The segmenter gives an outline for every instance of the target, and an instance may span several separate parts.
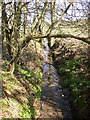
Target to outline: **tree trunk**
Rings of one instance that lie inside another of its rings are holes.
[[[6,8],[5,3],[2,3],[2,26],[5,26],[3,27],[2,28],[2,32],[4,36],[3,29],[5,27],[6,38],[7,42],[7,46],[8,52],[11,58],[11,45],[10,47],[11,41],[11,29],[9,29],[8,24],[7,16],[6,12]],[[4,39],[3,37],[2,40]]]
[[[18,50],[17,55],[14,57],[12,62],[11,63],[10,69],[10,73],[13,75],[15,68],[19,58],[20,54],[20,50]]]

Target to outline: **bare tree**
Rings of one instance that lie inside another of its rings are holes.
[[[61,10],[60,15],[58,14],[57,10],[57,5],[55,1],[51,2],[47,0],[46,2],[40,1],[41,2],[37,2],[37,0],[28,2],[16,2],[16,0],[14,0],[14,6],[12,2],[5,3],[4,1],[2,4],[2,33],[4,37],[4,31],[6,35],[6,40],[8,52],[9,54],[11,59],[10,63],[10,72],[13,74],[15,67],[15,66],[19,59],[20,54],[30,41],[30,40],[34,40],[35,41],[38,39],[40,39],[40,43],[43,39],[41,38],[48,38],[49,46],[50,48],[51,46],[51,40],[52,36],[54,38],[74,38],[85,42],[89,44],[90,44],[89,37],[81,37],[70,34],[65,34],[59,33],[57,34],[53,33],[53,29],[54,31],[55,29],[56,24],[61,21],[64,16],[72,5],[73,4],[73,0],[66,6],[65,10]],[[27,30],[26,29],[27,24],[30,25],[29,32],[30,30],[29,35],[27,34],[26,33]],[[24,34],[22,35],[21,31],[23,27],[23,32]],[[59,16],[57,20],[56,15],[58,15]],[[9,6],[11,5],[12,7]],[[29,22],[28,20],[29,18]]]

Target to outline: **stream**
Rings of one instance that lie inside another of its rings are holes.
[[[51,118],[57,120],[55,119],[61,120],[65,119],[72,120],[72,118],[70,106],[69,94],[68,91],[61,87],[60,82],[61,78],[60,77],[57,73],[57,71],[55,67],[54,68],[54,64],[52,58],[51,56],[50,58],[49,51],[50,51],[48,45],[48,41],[49,40],[45,39],[45,45],[44,54],[45,58],[44,62],[43,75],[44,73],[43,78],[42,89],[41,102],[40,117],[38,117],[43,119],[46,118]]]

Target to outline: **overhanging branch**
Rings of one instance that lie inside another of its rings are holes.
[[[50,35],[46,34],[44,35],[34,35],[36,36],[32,35],[34,36],[29,36],[27,37],[31,39],[29,40],[34,39],[46,38],[50,37],[48,38],[52,37],[57,38],[76,38],[74,39],[80,40],[86,43],[90,44],[90,39],[89,41],[90,38],[88,37],[84,38],[86,37],[73,36],[75,35],[67,34],[54,34]]]

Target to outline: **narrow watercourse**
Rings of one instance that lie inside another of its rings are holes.
[[[42,89],[41,102],[40,114],[39,118],[48,118],[57,119],[61,120],[66,119],[72,120],[71,110],[70,103],[69,92],[63,88],[62,87],[60,83],[61,81],[61,79],[57,72],[56,68],[54,67],[54,63],[52,59],[52,57],[50,53],[50,50],[48,44],[48,39],[45,39],[45,43],[44,54],[45,57],[44,60],[43,77]]]

